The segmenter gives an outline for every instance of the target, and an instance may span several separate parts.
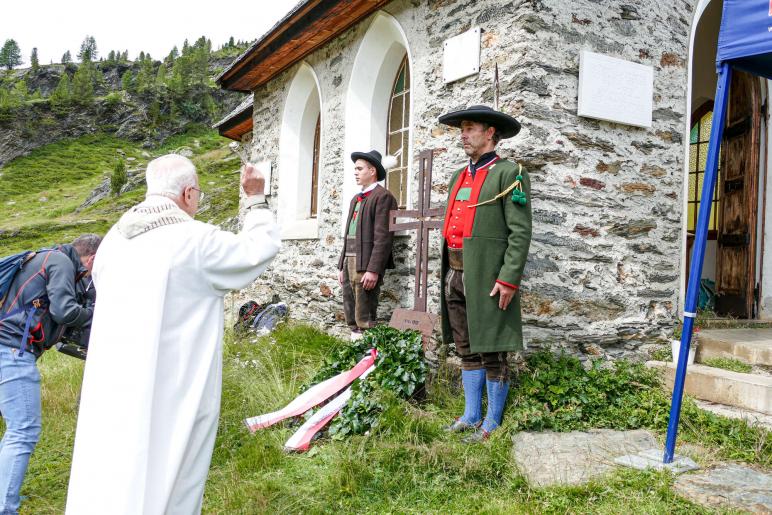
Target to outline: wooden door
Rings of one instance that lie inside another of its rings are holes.
[[[720,215],[717,238],[716,311],[718,315],[742,318],[754,318],[756,314],[755,277],[756,255],[756,230],[758,205],[759,141],[760,116],[761,112],[758,78],[744,72],[733,70],[721,154]]]

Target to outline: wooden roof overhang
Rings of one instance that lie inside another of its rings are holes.
[[[241,141],[243,135],[252,131],[253,126],[252,107],[243,111],[235,117],[228,120],[217,127],[220,134],[225,137],[232,139],[236,141]]]
[[[271,29],[254,43],[225,70],[215,80],[222,89],[245,92],[251,92],[291,66],[327,43],[389,2],[391,0],[303,0]]]
[[[243,135],[253,130],[253,95],[249,95],[245,100],[223,119],[212,126],[217,129],[220,135],[237,141],[241,141]]]

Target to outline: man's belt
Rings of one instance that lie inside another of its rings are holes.
[[[355,256],[357,253],[356,242],[355,238],[346,238],[345,245],[345,255],[348,256]]]
[[[449,266],[452,270],[463,271],[464,268],[463,263],[463,249],[456,249],[448,248],[448,260]]]

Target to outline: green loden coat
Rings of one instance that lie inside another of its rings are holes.
[[[471,350],[475,353],[512,351],[521,350],[523,346],[520,295],[519,287],[507,309],[502,311],[498,306],[499,296],[489,297],[497,279],[520,287],[531,239],[532,225],[530,180],[526,171],[520,168],[523,179],[522,187],[528,198],[525,206],[513,202],[509,194],[493,203],[477,207],[470,237],[464,238],[463,246],[466,305]],[[519,167],[516,163],[503,159],[491,165],[480,192],[478,202],[489,200],[509,187],[517,178]],[[452,334],[448,320],[448,312],[445,297],[445,280],[448,268],[447,245],[443,239],[441,283],[441,305],[443,340],[446,344],[452,341]],[[456,184],[465,168],[455,171],[451,179],[447,206],[451,208],[451,200]]]

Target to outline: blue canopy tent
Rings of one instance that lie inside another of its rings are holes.
[[[674,386],[663,461],[668,464],[673,461],[687,366],[688,352],[691,341],[704,260],[712,200],[717,174],[719,152],[724,130],[728,97],[733,67],[772,80],[772,0],[724,0],[716,63],[718,76],[714,107],[713,123],[711,130],[704,178],[684,307],[684,320]]]

